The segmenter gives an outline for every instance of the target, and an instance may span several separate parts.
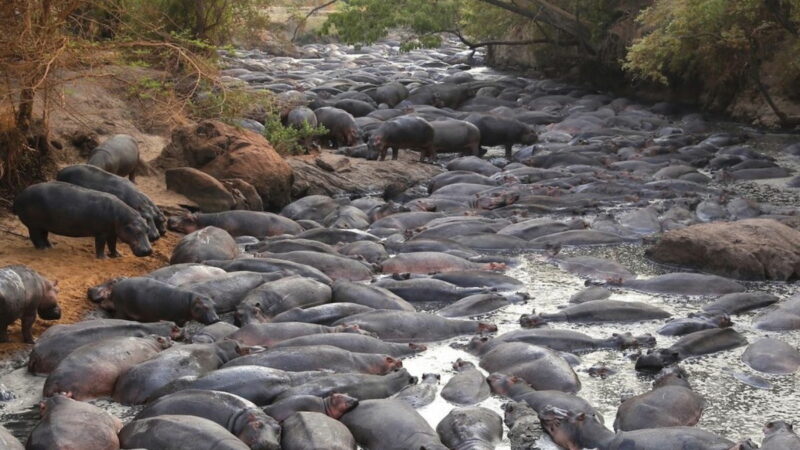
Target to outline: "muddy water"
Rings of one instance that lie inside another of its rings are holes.
[[[796,375],[774,376],[759,374],[771,384],[770,389],[758,389],[739,382],[733,373],[757,375],[740,361],[743,348],[684,361],[680,364],[687,370],[693,387],[706,398],[708,405],[698,426],[736,440],[749,438],[760,442],[762,425],[769,420],[797,421],[800,417],[800,386]],[[531,298],[526,304],[515,304],[481,318],[496,323],[501,333],[517,329],[519,316],[532,311],[553,313],[566,303],[571,295],[583,289],[583,281],[561,270],[541,254],[519,255],[519,264],[506,273],[523,281]],[[580,377],[583,387],[579,394],[595,406],[610,426],[621,399],[648,391],[653,378],[638,375],[634,370],[634,361],[620,351],[600,351],[580,356],[582,362],[575,369]],[[0,422],[23,441],[38,420],[38,404],[44,379],[28,375],[24,368],[24,354],[0,364],[0,383],[16,395],[16,399],[0,404]],[[441,374],[440,389],[453,374],[450,363],[460,358],[478,363],[475,357],[456,347],[469,341],[469,336],[429,345],[429,351],[403,361],[413,375],[432,372]],[[616,260],[644,278],[664,273],[669,270],[655,265],[643,258],[644,248],[641,244],[564,250],[563,255],[591,255]],[[653,295],[615,289],[612,299],[647,302],[668,310],[678,318],[698,310],[707,298]],[[757,201],[768,201],[774,204],[795,205],[799,202],[797,192],[783,188],[786,178],[762,182],[742,183],[728,187]],[[555,326],[581,331],[598,339],[616,332],[655,333],[665,321],[631,324],[584,325],[560,323]],[[758,151],[774,154],[796,136],[760,133],[735,123],[719,122],[713,126],[719,131],[746,131],[756,137],[751,143]],[[438,396],[435,402],[418,411],[434,426],[454,407]],[[734,317],[734,327],[751,341],[776,334],[756,330],[749,324],[754,313]],[[780,283],[748,283],[748,290],[763,290],[785,298],[798,292],[798,287]],[[320,63],[320,59],[294,60],[287,58],[274,58],[277,69],[291,72],[293,67],[305,67]],[[110,411],[124,420],[133,416],[137,410],[103,400],[91,402]],[[605,379],[591,378],[585,371],[596,364],[604,364],[617,372]],[[337,53],[340,70],[346,70],[359,55]],[[470,70],[478,78],[492,78],[505,75],[484,67]],[[800,332],[779,333],[780,338],[795,346],[800,346]],[[492,397],[482,404],[502,414],[500,407],[507,399]],[[797,159],[779,156],[778,164],[791,169],[798,169]],[[557,449],[544,435],[537,444],[543,449]],[[657,335],[659,347],[667,347],[676,339]],[[317,76],[335,78],[336,72],[319,72]],[[251,57],[251,62],[268,63],[271,59]],[[431,52],[418,51],[409,55],[430,56]],[[507,438],[499,448],[510,448]],[[491,154],[501,155],[503,150],[493,149]],[[374,48],[364,51],[379,51]]]

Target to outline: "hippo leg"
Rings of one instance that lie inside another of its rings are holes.
[[[32,313],[27,313],[21,317],[21,328],[24,342],[28,344],[33,344],[34,340],[32,334],[32,327],[35,321],[36,315],[35,309]]]
[[[7,323],[4,323],[0,324],[0,343],[8,342],[8,336],[7,327],[10,325]]]
[[[505,149],[505,155],[507,159],[510,159],[512,156],[512,145],[510,144],[506,144]]]
[[[131,182],[134,183],[135,183],[136,174],[135,168],[129,175],[128,177]]]
[[[95,235],[95,245],[96,255],[97,259],[105,259],[106,257],[104,250],[106,245],[107,239],[106,235]]]
[[[116,258],[122,256],[117,250],[116,246],[117,240],[116,234],[112,233],[107,239],[106,243],[109,251],[108,256],[112,258]],[[102,247],[101,250],[102,252]]]
[[[397,160],[398,158],[399,152],[399,148],[397,147],[392,147],[392,160]]]
[[[29,234],[30,238],[36,249],[43,250],[41,249],[51,248],[52,246],[48,239],[48,232],[42,229],[34,228],[29,227]]]

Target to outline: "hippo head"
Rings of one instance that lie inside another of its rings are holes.
[[[120,281],[126,279],[126,277],[117,277],[106,281],[103,283],[89,288],[87,294],[89,300],[95,303],[100,303],[104,301],[110,300],[111,293],[115,284]]]
[[[281,428],[279,423],[259,410],[245,412],[244,420],[247,421],[240,431],[237,437],[247,445],[250,449],[265,450],[276,450],[280,449],[280,438]]]
[[[373,367],[372,366],[371,374],[381,375],[397,370],[403,367],[403,364],[401,360],[394,358],[390,356],[385,356],[382,362]]]
[[[190,314],[193,319],[199,322],[207,325],[215,323],[220,320],[216,312],[214,303],[210,298],[203,296],[198,296],[192,299],[190,307]]]
[[[146,217],[145,219],[147,226],[147,235],[148,241],[152,243],[158,240],[161,236],[158,229],[157,229],[155,224],[151,217]]]
[[[253,323],[265,323],[269,321],[269,319],[261,308],[261,302],[256,302],[252,303],[244,302],[237,306],[234,316],[234,321],[235,325],[241,327]]]
[[[491,340],[491,338],[486,336],[474,336],[470,341],[467,346],[466,350],[470,353],[474,355],[479,355],[483,353],[487,345]]]
[[[688,381],[689,375],[684,369],[676,365],[676,366],[667,367],[661,370],[653,383],[653,388],[655,389],[662,386],[675,385],[690,388],[690,385]]]
[[[680,359],[679,352],[668,349],[657,349],[649,351],[646,355],[639,356],[636,362],[635,368],[637,371],[648,372],[657,372],[665,367],[677,363]]]
[[[793,425],[788,423],[784,421],[770,421],[764,425],[763,431],[766,437],[779,432],[786,432],[793,433]]]
[[[497,332],[498,329],[496,324],[485,322],[479,322],[478,325],[478,333],[492,333]]]
[[[155,227],[161,236],[165,235],[167,230],[166,224],[167,220],[163,213],[160,210],[156,209],[153,219]]]
[[[590,376],[599,378],[604,379],[617,372],[606,365],[601,363],[602,364],[597,364],[589,368],[587,372]]]
[[[412,343],[408,343],[408,346],[410,350],[416,353],[418,353],[423,352],[427,350],[427,346],[422,344]]]
[[[434,384],[435,385],[440,383],[441,377],[439,374],[431,373],[424,373],[422,376],[422,383],[430,384]]]
[[[334,393],[323,399],[325,413],[330,417],[338,420],[346,413],[356,407],[359,403],[358,399],[345,394],[338,393]]]
[[[170,323],[169,337],[174,340],[182,339],[184,336],[184,330],[175,324],[171,322],[162,322],[165,323]]]
[[[494,192],[489,195],[477,196],[476,205],[477,209],[491,210],[516,203],[520,197],[520,193],[513,191],[500,191],[498,192]]]
[[[148,229],[147,224],[143,218],[137,214],[137,217],[125,224],[117,227],[116,232],[118,239],[129,245],[135,256],[139,257],[143,257],[151,255],[153,251],[148,236]]]
[[[167,220],[167,228],[172,231],[187,234],[189,234],[199,229],[199,225],[197,215],[189,213],[182,216],[170,216]]]
[[[458,358],[452,365],[453,369],[459,372],[472,368],[475,368],[475,366],[472,362],[466,361],[462,360],[464,359]]]
[[[520,138],[521,143],[525,145],[530,145],[534,144],[538,141],[538,137],[536,131],[530,127],[526,127],[526,129],[523,133]]]
[[[653,348],[656,344],[656,339],[648,333],[634,337],[629,331],[624,333],[613,333],[609,340],[613,348],[622,349],[638,348],[642,347],[647,348]]]
[[[510,428],[513,428],[516,422],[523,417],[536,414],[534,410],[525,402],[507,402],[502,405],[501,408],[504,412],[504,417],[506,425]]]
[[[728,450],[758,450],[759,446],[749,439],[747,439],[742,441],[738,442],[732,447]]]
[[[57,301],[58,292],[58,281],[52,282],[43,278],[43,283],[42,287],[43,293],[38,305],[37,310],[39,317],[45,320],[57,320],[61,318],[61,311]]]
[[[539,418],[542,426],[547,433],[556,444],[568,450],[578,450],[584,448],[581,437],[586,433],[585,426],[593,420],[586,413],[569,411],[558,408],[551,405],[547,405],[539,412]],[[594,445],[590,445],[586,448],[594,448]]]
[[[514,387],[518,385],[526,385],[526,382],[522,379],[516,376],[508,376],[504,374],[494,373],[487,377],[487,382],[494,394],[505,396],[509,394]]]
[[[532,313],[534,314],[524,314],[519,318],[520,325],[524,328],[536,328],[541,327],[547,324],[547,320],[543,318],[538,314]]]
[[[368,142],[368,148],[370,152],[376,152],[378,155],[378,159],[385,159],[387,148],[385,144],[381,135],[377,134],[373,134],[370,138]]]
[[[173,346],[173,341],[169,337],[154,335],[150,335],[150,337],[154,342],[161,350],[165,350]]]

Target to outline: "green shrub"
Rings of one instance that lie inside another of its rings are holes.
[[[314,137],[324,135],[329,131],[323,126],[313,127],[306,122],[303,123],[303,127],[298,129],[290,126],[284,126],[281,121],[279,115],[272,113],[267,115],[265,122],[264,136],[280,154],[285,155],[303,153],[307,148]]]

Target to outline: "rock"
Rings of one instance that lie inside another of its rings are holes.
[[[646,250],[646,255],[657,262],[693,268],[701,271],[738,279],[753,280],[775,280],[786,281],[800,276],[800,232],[772,219],[749,219],[735,222],[703,224],[667,232],[661,238],[658,243]]]
[[[236,205],[236,201],[224,184],[213,177],[199,170],[188,167],[179,167],[181,168],[168,169],[165,174],[167,188],[184,196],[197,203],[202,211],[210,213],[230,210]]]
[[[239,179],[252,185],[260,196],[265,209],[277,210],[289,203],[293,178],[292,168],[284,160],[261,135],[245,129],[241,129],[215,121],[205,121],[199,124],[180,128],[173,132],[172,140],[155,162],[157,166],[164,168],[187,166],[197,168],[219,179]]]
[[[223,179],[221,181],[232,195],[236,202],[235,209],[258,211],[263,211],[264,208],[262,200],[254,186],[247,182],[237,178],[232,179]]]

